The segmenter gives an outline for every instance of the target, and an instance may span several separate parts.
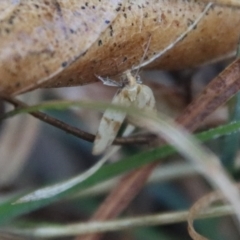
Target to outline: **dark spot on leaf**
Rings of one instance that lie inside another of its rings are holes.
[[[64,62],[62,62],[62,67],[65,68],[68,64],[68,62],[66,61]]]

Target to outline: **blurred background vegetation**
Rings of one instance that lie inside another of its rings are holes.
[[[6,205],[15,197],[35,189],[70,178],[90,168],[99,158],[91,154],[92,143],[87,142],[25,114],[23,114],[1,122],[0,150],[0,220],[2,225],[0,239],[38,239],[38,237],[21,237],[5,231],[11,226],[29,227],[34,226],[76,223],[88,220],[103,200],[109,190],[108,186],[96,189],[91,193],[81,194],[77,191],[62,199],[35,210],[30,207],[20,215],[13,205]],[[211,191],[211,188],[206,180],[197,173],[194,168],[177,154],[165,158],[154,172],[152,181],[146,185],[141,192],[122,215],[124,217],[145,215],[175,211],[188,210],[190,206],[200,198]],[[145,84],[151,87],[156,98],[158,110],[174,118],[197,96],[208,82],[230,63],[225,61],[220,63],[182,71],[172,72],[150,71],[141,73],[142,79]],[[21,96],[22,100],[30,105],[38,103],[44,100],[51,100],[60,99],[102,101],[110,102],[117,88],[103,86],[101,82],[85,86],[70,88],[37,90]],[[135,228],[106,234],[104,239],[163,240],[173,240],[177,239],[186,240],[190,239],[187,229],[187,222],[168,224],[161,226]],[[239,136],[237,132],[208,141],[206,145],[218,155],[231,176],[238,180],[239,176],[240,157],[239,152]],[[102,114],[97,111],[75,108],[71,108],[65,111],[49,110],[46,113],[81,129],[95,134]],[[200,220],[196,221],[195,228],[210,239],[223,240],[238,240],[239,236],[231,217],[223,217]],[[233,121],[238,121],[240,117],[240,99],[238,95],[215,112],[201,125],[199,132]],[[110,160],[114,161],[146,150],[148,146],[126,146]],[[11,107],[2,100],[1,105],[2,114]],[[73,239],[73,237],[58,237],[55,239]]]

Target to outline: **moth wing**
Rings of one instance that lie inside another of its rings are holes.
[[[139,85],[140,89],[139,88],[138,93],[136,97],[135,106],[140,109],[147,109],[151,110],[155,109],[156,103],[155,98],[152,91],[148,86],[144,85]]]
[[[145,85],[138,85],[138,88],[135,103],[134,101],[134,106],[140,109],[147,110],[151,110],[155,111],[156,104],[154,95],[153,94],[152,89]],[[138,121],[138,117],[134,116],[129,116],[128,119],[133,125],[137,125]]]
[[[102,118],[100,122],[99,128],[95,138],[92,153],[95,155],[101,154],[107,147],[111,145],[117,134],[120,128],[122,123],[126,117],[126,113],[122,111],[119,111],[111,109],[107,109],[104,113]],[[118,90],[113,99],[112,103],[120,105],[129,106],[131,103],[130,99],[127,96],[128,93],[126,89],[123,88]]]

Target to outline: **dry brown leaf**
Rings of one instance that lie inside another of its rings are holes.
[[[97,81],[95,74],[103,76],[114,76],[126,70],[138,65],[145,49],[145,44],[151,35],[151,42],[148,52],[148,59],[160,52],[177,39],[180,35],[186,31],[202,12],[206,4],[198,1],[170,0],[104,0],[100,1],[94,0],[88,1],[82,0],[56,1],[48,1],[40,0],[36,2],[28,0],[22,1],[10,1],[4,0],[0,8],[0,32],[1,36],[0,49],[0,92],[14,94],[40,87],[48,87],[80,85]],[[235,51],[240,31],[240,9],[218,6],[212,6],[194,30],[185,37],[182,41],[149,66],[165,69],[175,69],[193,66],[224,57]]]
[[[98,0],[84,1],[73,0],[65,1],[46,1],[42,0],[36,1],[27,0],[21,1],[11,1],[5,0],[1,1],[0,12],[0,34],[1,38],[0,45],[0,91],[12,93],[30,87],[37,88],[38,83],[47,81],[62,72],[67,66],[81,58],[92,45],[115,18],[117,14],[115,10],[123,0],[102,0],[100,3]]]

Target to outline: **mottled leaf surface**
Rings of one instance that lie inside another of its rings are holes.
[[[126,70],[138,65],[145,49],[146,44],[151,36],[151,41],[145,61],[165,49],[190,27],[203,11],[207,4],[200,1],[172,0],[104,0],[100,1],[94,0],[44,1],[17,0],[13,1],[2,1],[0,9],[0,92],[15,94],[40,87],[55,87],[87,84],[97,81],[96,75],[112,77],[122,73]],[[234,52],[236,48],[240,33],[240,10],[234,7],[212,6],[192,31],[187,36],[159,58],[148,66],[164,69],[177,69],[195,66],[203,63],[222,58]]]

